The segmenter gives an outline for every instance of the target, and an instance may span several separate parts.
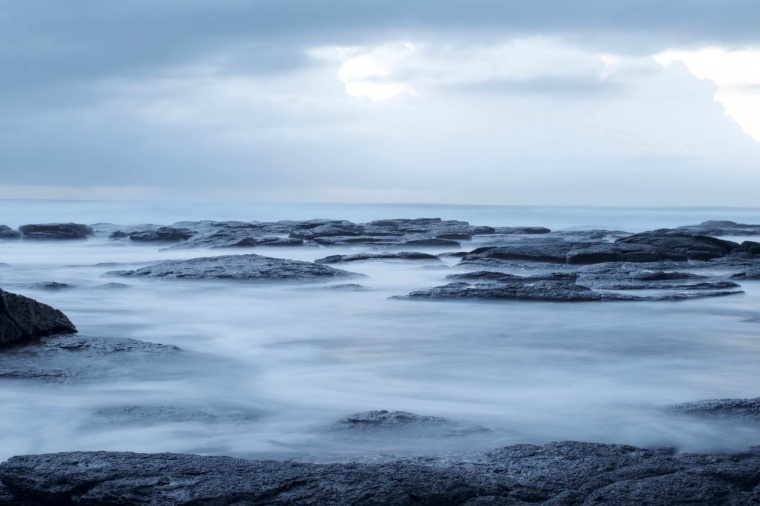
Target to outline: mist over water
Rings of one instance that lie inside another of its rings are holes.
[[[289,259],[312,260],[332,254],[368,251],[362,248],[320,247],[161,251],[160,247],[114,243],[102,237],[80,242],[6,242],[0,248],[0,287],[35,298],[67,313],[83,336],[122,337],[179,346],[184,352],[131,365],[116,353],[103,359],[110,373],[89,381],[0,380],[0,460],[16,454],[79,450],[163,451],[324,460],[387,454],[426,454],[481,449],[510,444],[573,440],[675,447],[687,451],[734,451],[760,444],[760,427],[671,417],[662,411],[670,404],[702,399],[760,396],[760,282],[743,282],[744,295],[666,303],[429,302],[393,300],[388,297],[443,284],[445,275],[457,270],[427,268],[407,263],[356,263],[339,267],[368,276],[352,281],[373,289],[359,292],[323,289],[332,283],[249,283],[210,281],[162,281],[103,277],[106,272],[164,260],[248,252]],[[671,209],[517,208],[433,206],[247,205],[215,203],[208,206],[65,202],[49,203],[0,201],[1,222],[12,226],[43,221],[62,221],[170,224],[179,220],[212,219],[259,220],[329,218],[363,221],[382,218],[443,217],[496,226],[540,225],[552,228],[589,227],[636,231],[725,219],[760,224],[760,210]],[[435,434],[347,434],[329,430],[332,423],[348,414],[375,409],[402,410],[489,428],[454,436]],[[168,406],[203,414],[178,421],[113,415],[114,409],[131,406]],[[24,284],[49,281],[71,284],[73,288],[54,291],[30,288]],[[102,287],[116,281],[127,287]]]

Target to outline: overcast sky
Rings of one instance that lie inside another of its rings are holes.
[[[122,1],[0,0],[0,198],[240,198],[286,201],[595,205],[760,205],[760,3],[755,0],[381,0],[138,0]]]

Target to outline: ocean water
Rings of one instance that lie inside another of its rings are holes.
[[[682,302],[575,304],[524,302],[420,302],[389,299],[417,289],[443,284],[448,270],[421,268],[415,265],[370,263],[351,265],[346,269],[368,276],[357,281],[373,290],[360,292],[329,291],[319,285],[117,279],[103,276],[109,271],[162,260],[228,254],[230,250],[162,250],[161,246],[128,245],[99,237],[81,243],[0,242],[0,286],[63,309],[84,336],[123,337],[179,346],[183,354],[135,361],[116,355],[98,358],[99,379],[87,381],[0,380],[0,460],[16,454],[80,450],[172,451],[265,458],[295,458],[321,461],[392,454],[436,454],[489,448],[508,444],[574,440],[670,447],[692,452],[734,451],[760,444],[760,427],[738,423],[693,420],[668,416],[663,409],[670,404],[710,398],[760,397],[760,282],[744,282],[745,295]],[[664,209],[290,204],[0,201],[0,225],[57,221],[170,224],[180,220],[214,219],[259,220],[331,218],[361,221],[384,218],[440,217],[496,226],[539,225],[554,229],[597,228],[637,231],[723,219],[760,224],[760,209]],[[465,427],[480,426],[490,430],[397,433],[343,432],[330,429],[334,421],[353,413],[381,408],[449,418]],[[256,248],[261,255],[308,260],[362,248]],[[133,406],[198,413],[181,419],[134,415]],[[56,291],[28,288],[22,284],[49,281],[71,284],[73,288]],[[100,285],[120,281],[128,286],[108,290]]]

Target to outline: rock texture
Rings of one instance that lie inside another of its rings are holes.
[[[74,333],[78,330],[62,312],[47,305],[30,298],[4,291],[0,289],[0,345],[28,340],[44,336],[61,333]]]
[[[92,227],[83,224],[67,223],[55,223],[51,224],[36,224],[22,225],[19,229],[23,239],[69,240],[85,239],[89,236],[94,234]]]
[[[726,220],[713,220],[704,222],[698,225],[694,225],[678,227],[675,231],[711,236],[719,236],[726,235],[741,236],[760,235],[760,225],[742,224]]]
[[[172,279],[229,279],[253,281],[294,280],[301,281],[324,280],[335,278],[357,276],[361,275],[323,265],[301,261],[273,258],[252,254],[245,255],[234,255],[165,262],[131,271],[113,271],[107,274],[128,277]]]
[[[728,420],[749,421],[756,423],[760,422],[760,398],[755,398],[751,399],[727,399],[705,400],[689,403],[680,404],[672,406],[668,409],[669,413],[677,415]]]
[[[0,378],[34,379],[58,382],[93,379],[118,375],[130,374],[130,368],[137,369],[144,367],[155,369],[158,365],[152,358],[160,360],[162,366],[166,366],[166,357],[180,351],[177,347],[145,342],[133,339],[63,334],[43,338],[39,340],[6,347],[0,353]]]
[[[403,411],[376,410],[358,413],[340,419],[331,426],[332,431],[351,433],[386,433],[396,437],[402,437],[412,435],[426,437],[446,437],[466,435],[477,432],[489,432],[481,426],[465,425],[440,417],[421,415]]]
[[[11,228],[6,225],[0,225],[0,239],[17,239],[21,237],[21,233]]]
[[[425,262],[442,263],[442,260],[437,256],[425,253],[415,252],[400,252],[398,253],[363,253],[347,255],[333,255],[315,260],[315,263],[328,264],[373,261],[402,261]]]
[[[723,456],[682,454],[618,445],[565,442],[541,446],[519,445],[464,457],[390,459],[380,463],[357,462],[326,464],[248,460],[175,454],[147,454],[104,452],[77,452],[13,457],[0,466],[0,478],[6,489],[1,496],[28,506],[57,504],[96,505],[255,505],[259,504],[340,505],[516,505],[540,503],[558,505],[625,504],[661,505],[678,504],[731,505],[755,504],[760,498],[760,453]]]

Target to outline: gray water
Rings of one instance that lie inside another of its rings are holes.
[[[58,291],[12,289],[63,310],[85,336],[125,337],[180,346],[185,353],[132,370],[112,355],[113,373],[102,380],[85,382],[0,381],[0,460],[16,454],[79,450],[171,451],[242,456],[326,460],[386,454],[424,454],[488,448],[506,444],[575,440],[675,447],[686,452],[733,451],[760,444],[760,427],[675,418],[662,412],[668,404],[711,398],[760,396],[760,282],[744,282],[745,295],[683,302],[575,304],[524,302],[414,302],[388,299],[415,289],[440,285],[448,271],[400,264],[355,264],[347,269],[369,276],[359,281],[373,291],[346,292],[323,289],[318,285],[132,280],[102,277],[116,267],[95,265],[115,261],[121,269],[143,262],[226,254],[231,251],[161,251],[160,247],[117,244],[97,237],[85,242],[58,243],[8,242],[0,245],[0,286],[47,281],[70,283],[74,288]],[[326,217],[362,221],[381,218],[434,216],[467,220],[476,225],[543,225],[551,228],[588,227],[635,231],[724,219],[760,224],[759,209],[662,209],[359,205],[207,203],[188,204],[0,201],[0,222],[13,226],[29,222],[62,221],[166,224],[185,219],[273,220]],[[485,427],[491,430],[455,436],[379,434],[346,435],[328,429],[334,421],[349,414],[374,409],[403,410]],[[150,422],[102,417],[109,409],[137,405],[178,407],[218,415],[218,419]],[[256,248],[258,254],[311,261],[329,254],[362,251],[338,248]],[[116,280],[129,287],[109,290],[97,286]]]

